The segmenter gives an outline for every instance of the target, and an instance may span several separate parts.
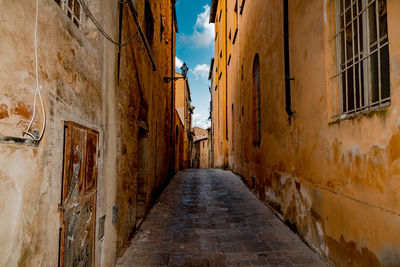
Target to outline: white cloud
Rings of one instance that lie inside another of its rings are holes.
[[[180,41],[191,44],[196,47],[207,47],[213,44],[215,36],[215,28],[214,24],[209,24],[210,9],[210,5],[203,6],[204,11],[196,16],[197,18],[193,33],[189,36],[182,34],[178,35]]]
[[[175,59],[175,67],[178,69],[180,69],[183,64],[183,61],[176,56]]]
[[[195,113],[194,115],[193,113],[193,127],[199,127],[203,129],[208,129],[206,128],[210,127],[210,122],[207,120],[201,120],[201,118],[199,114]]]
[[[193,74],[196,80],[200,79],[203,80],[207,81],[208,79],[209,74],[210,66],[206,64],[198,64],[200,65],[196,65],[194,69],[191,71]]]

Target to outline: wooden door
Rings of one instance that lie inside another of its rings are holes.
[[[64,168],[62,182],[61,224],[61,233],[60,260],[61,266],[69,267],[72,266],[82,266],[87,267],[94,266],[95,237],[97,178],[98,138],[98,132],[72,122],[66,122],[64,129]]]

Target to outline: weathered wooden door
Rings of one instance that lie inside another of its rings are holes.
[[[72,266],[83,266],[85,267],[94,266],[95,238],[97,176],[98,132],[72,122],[66,122],[64,136],[65,140],[64,149],[64,169],[62,183],[61,224],[61,243],[60,260],[61,266],[69,267]]]

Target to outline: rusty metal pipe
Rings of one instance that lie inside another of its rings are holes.
[[[290,71],[290,56],[289,35],[289,2],[288,0],[284,0],[283,2],[284,8],[284,50],[285,72],[285,89],[286,111],[287,115],[288,113],[289,118],[289,122],[291,121],[291,117],[295,114],[292,110],[291,103],[291,81],[294,80],[291,76]]]

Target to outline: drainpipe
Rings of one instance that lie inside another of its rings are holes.
[[[228,44],[227,37],[227,0],[225,0],[225,82],[226,86],[225,105],[225,110],[226,134],[226,140],[229,140],[228,135],[228,77],[227,70],[228,72],[227,57],[227,48]]]
[[[171,122],[170,139],[173,150],[173,158],[172,156],[173,162],[173,166],[172,171],[174,171],[175,167],[175,151],[176,153],[174,138],[173,140],[174,120],[174,81],[172,78],[171,85],[171,104],[170,102],[171,108]],[[170,77],[174,77],[174,60],[175,62],[174,53],[174,21],[175,15],[174,17],[175,6],[176,0],[171,0],[171,52],[171,70]]]
[[[284,0],[284,49],[285,71],[285,89],[286,111],[287,115],[288,113],[289,118],[288,119],[290,125],[291,121],[291,118],[294,114],[291,107],[291,81],[295,79],[291,77],[290,72],[290,60],[289,39],[289,5],[288,0]]]
[[[119,86],[120,74],[121,56],[121,52],[122,48],[121,45],[122,39],[123,21],[123,9],[124,5],[122,1],[121,1],[119,5],[119,40],[118,57],[117,75],[118,80],[117,83]]]
[[[171,52],[171,70],[170,77],[174,77],[174,33],[173,35],[174,29],[173,31],[174,25],[174,10],[175,0],[171,0]],[[174,85],[174,81],[172,78],[171,83],[171,130],[170,134],[171,136],[171,140],[172,142],[173,128],[173,107]]]

